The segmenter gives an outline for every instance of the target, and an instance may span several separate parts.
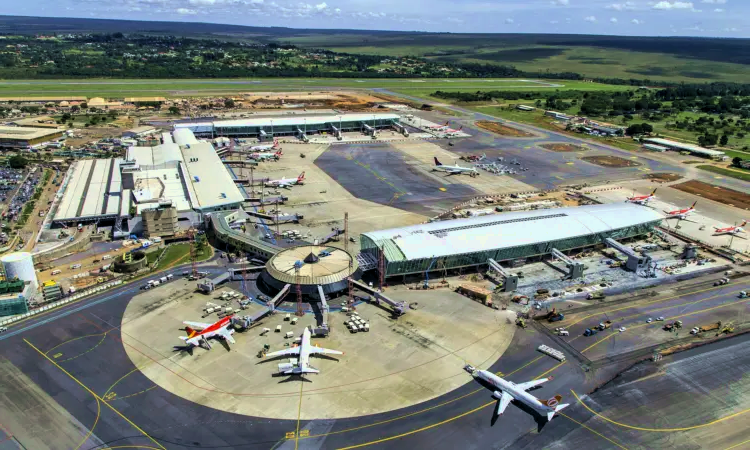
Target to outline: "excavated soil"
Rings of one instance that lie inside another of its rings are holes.
[[[608,155],[602,155],[600,156],[592,156],[580,158],[583,160],[603,167],[612,168],[620,168],[637,167],[643,165],[636,161]]]

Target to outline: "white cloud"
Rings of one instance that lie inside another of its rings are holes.
[[[610,22],[613,23],[617,23],[618,21],[618,19],[614,17],[612,17],[611,19],[610,17]]]
[[[605,8],[619,11],[629,10],[631,10],[635,9],[635,3],[630,1],[627,1],[623,3],[617,3],[609,5]]]
[[[563,6],[567,6],[570,4],[570,0],[552,0],[551,3],[555,5]]]
[[[340,14],[341,13],[341,9],[337,8],[336,7],[334,11],[336,14]]]
[[[216,4],[216,0],[190,0],[187,2],[191,5],[196,6],[208,6]]]
[[[673,2],[665,1],[661,1],[657,3],[651,8],[658,10],[689,10],[696,11],[692,2],[673,1]]]
[[[328,6],[324,1],[323,3],[322,3],[315,5],[315,9],[319,11],[322,11],[329,7]]]
[[[726,11],[725,10],[721,8],[717,8],[713,10],[715,11],[714,12],[718,13],[722,13]]]
[[[632,18],[631,23],[635,25],[639,25],[645,23],[641,20],[637,19],[633,19]]]
[[[514,23],[514,19],[510,18],[506,18],[505,21],[506,24],[512,24]]]
[[[457,18],[453,17],[449,17],[445,19],[446,22],[460,24],[464,23],[464,20]]]
[[[726,4],[727,2],[727,0],[702,0],[701,3],[710,4]]]
[[[724,31],[727,32],[737,32],[738,30],[738,29],[734,27],[729,27],[731,28],[725,28]]]
[[[179,8],[175,10],[177,11],[176,12],[181,15],[193,15],[197,14],[197,11],[192,9],[183,8]]]
[[[597,20],[595,16],[588,16],[584,18],[585,21],[595,23],[593,22],[597,22]]]

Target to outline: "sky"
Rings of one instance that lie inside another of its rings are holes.
[[[697,0],[691,1],[669,0],[633,1],[615,0],[410,0],[227,0],[5,0],[0,13],[8,15],[206,22],[253,26],[281,26],[295,28],[324,28],[444,32],[523,33],[559,33],[633,35],[750,37],[750,0]]]

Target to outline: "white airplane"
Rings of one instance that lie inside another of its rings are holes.
[[[343,352],[335,350],[327,349],[311,345],[310,341],[311,337],[310,329],[305,326],[300,345],[295,347],[266,354],[265,357],[273,357],[291,355],[298,355],[297,364],[292,367],[282,364],[279,365],[281,370],[283,366],[286,369],[282,373],[289,375],[312,373],[318,374],[319,371],[309,365],[310,355],[343,355]]]
[[[689,207],[690,208],[671,211],[664,211],[667,215],[667,219],[673,218],[677,218],[683,220],[687,218],[691,213],[695,212],[695,208],[697,201]]]
[[[523,383],[516,384],[499,377],[488,371],[476,369],[470,365],[466,365],[464,369],[473,376],[475,380],[485,387],[493,391],[492,397],[498,400],[492,419],[492,425],[496,421],[499,416],[503,414],[509,403],[515,400],[527,406],[544,418],[551,421],[555,414],[569,406],[569,404],[559,404],[562,399],[561,395],[556,395],[547,400],[540,400],[526,391],[534,387],[543,384],[553,378],[544,378]]]
[[[295,185],[299,185],[303,184],[305,176],[305,172],[303,172],[295,179],[287,179],[283,177],[279,180],[270,180],[264,184],[268,186],[281,187],[288,188]]]
[[[457,129],[452,129],[448,128],[443,131],[447,134],[456,134],[461,132],[463,127],[464,126],[461,126]]]
[[[626,202],[629,202],[642,205],[646,205],[649,201],[655,198],[655,193],[657,189],[656,188],[648,195],[640,196],[636,196],[630,197],[626,199]]]
[[[262,151],[273,150],[278,148],[278,140],[274,138],[273,144],[259,145],[250,147],[249,150],[254,151]]]
[[[740,233],[744,233],[745,231],[743,227],[747,224],[747,220],[743,220],[743,222],[738,226],[732,226],[724,228],[714,227],[714,235],[720,235],[729,234],[736,235]]]
[[[253,160],[262,161],[270,159],[274,159],[276,160],[280,159],[283,151],[279,150],[275,153],[267,152],[259,152],[251,153],[247,158]]]
[[[448,173],[450,175],[454,175],[463,173],[467,173],[473,177],[479,174],[476,168],[472,167],[462,167],[457,164],[454,166],[447,166],[440,163],[438,159],[434,157],[435,166],[432,171],[439,171]]]
[[[231,320],[231,315],[221,319],[213,324],[187,321],[183,322],[186,326],[185,329],[187,336],[178,337],[193,347],[204,346],[209,350],[212,348],[207,338],[217,337],[234,344],[235,340],[232,336],[234,329],[230,328]]]
[[[443,125],[429,125],[425,127],[432,130],[441,131],[447,129],[448,129],[449,121],[448,121]]]

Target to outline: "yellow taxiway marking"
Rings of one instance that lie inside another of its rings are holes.
[[[652,432],[674,432],[687,431],[695,429],[702,428],[716,424],[750,412],[750,408],[731,414],[709,422],[688,427],[670,428],[656,428],[640,427],[626,424],[612,420],[598,413],[592,409],[571,389],[571,392],[578,402],[586,409],[590,412],[603,420],[615,425],[625,428],[641,431]]]
[[[300,433],[301,408],[302,406],[302,396],[304,383],[300,382],[299,398],[298,409],[298,414],[296,427],[295,438],[295,450],[299,449],[298,448]]]
[[[604,439],[618,447],[624,450],[627,450],[627,448],[610,439],[586,425],[576,420],[565,414],[560,412],[558,414],[588,430],[600,437]]]
[[[48,361],[64,373],[94,397],[98,406],[101,401],[109,408],[155,444],[162,450],[167,450],[162,445],[137,425],[125,416],[118,410],[105,401],[83,383],[40,350],[24,338],[24,342],[28,345]],[[93,432],[93,426],[89,432]]]
[[[443,187],[442,187],[438,189],[441,190],[439,191],[446,192],[447,190],[447,189]]]
[[[726,448],[726,449],[723,450],[731,450],[741,446],[745,444],[749,444],[750,443],[750,439],[744,441]]]
[[[571,166],[575,164],[572,162],[567,162],[566,165],[571,165]]]

